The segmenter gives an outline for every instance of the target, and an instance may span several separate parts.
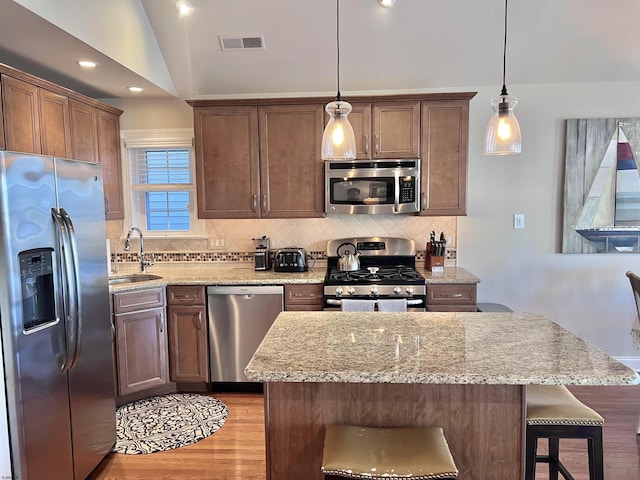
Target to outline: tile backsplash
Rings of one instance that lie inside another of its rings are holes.
[[[433,229],[439,237],[440,232],[444,232],[450,259],[455,260],[455,249],[457,241],[457,217],[423,217],[407,215],[329,215],[324,218],[300,219],[224,219],[206,221],[206,238],[199,239],[161,238],[145,237],[145,248],[147,252],[161,253],[155,257],[160,261],[251,261],[254,248],[251,238],[265,235],[271,239],[271,246],[273,250],[283,247],[294,246],[302,247],[319,255],[324,255],[327,241],[340,238],[370,236],[404,237],[415,240],[419,256],[423,258],[425,246]],[[112,246],[112,253],[124,261],[134,261],[136,248],[132,248],[132,252],[123,252],[122,246],[125,234],[123,221],[107,221],[107,234]],[[137,237],[131,241],[137,244]]]

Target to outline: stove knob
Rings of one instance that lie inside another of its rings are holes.
[[[393,290],[394,293],[398,295],[402,293],[402,288],[400,287],[394,287]]]
[[[378,294],[378,288],[376,286],[372,286],[370,290],[371,294],[372,295],[377,296]]]
[[[348,290],[349,295],[355,295],[356,291],[354,287],[349,287]]]
[[[413,295],[414,290],[413,287],[407,287],[406,289],[406,293],[410,295]]]
[[[336,291],[336,295],[341,296],[343,294],[343,290],[342,287],[337,287],[335,293]]]

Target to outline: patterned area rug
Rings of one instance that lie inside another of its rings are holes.
[[[222,427],[228,415],[228,408],[224,403],[210,396],[194,394],[169,394],[145,399],[117,407],[116,416],[116,426],[117,440],[113,452],[128,454],[144,454],[173,449],[192,444],[212,434]]]

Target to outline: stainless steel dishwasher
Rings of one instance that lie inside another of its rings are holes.
[[[283,286],[209,286],[207,290],[208,304],[210,382],[251,382],[242,373],[278,314],[283,310]]]

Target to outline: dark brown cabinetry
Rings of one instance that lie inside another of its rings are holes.
[[[117,293],[113,294],[113,309],[116,333],[116,358],[118,395],[123,396],[167,385],[169,381],[165,308],[165,291],[163,287],[158,287]]]
[[[323,310],[323,284],[287,284],[285,287],[285,311],[319,311]]]
[[[323,216],[323,167],[320,152],[323,129],[323,104],[282,105],[254,105],[196,106],[199,102],[189,102],[194,104],[194,126],[196,141],[196,167],[198,186],[198,210],[200,218],[273,218],[318,217]]]
[[[207,383],[209,375],[209,368],[207,342],[207,327],[205,303],[205,286],[169,286],[167,290],[168,304],[170,380],[179,383]]]
[[[446,312],[473,312],[477,311],[477,286],[475,283],[471,284],[433,284],[427,283],[427,311]]]
[[[452,100],[422,101],[422,186],[421,215],[453,216],[466,214],[466,183],[467,179],[469,99]]]
[[[420,102],[413,100],[407,101],[397,101],[366,103],[353,102],[353,109],[349,117],[356,139],[356,158],[418,158],[420,151]]]
[[[106,219],[124,219],[122,188],[122,181],[119,138],[119,117],[122,111],[39,78],[0,64],[0,89],[2,101],[0,105],[0,148],[12,151],[48,155],[102,163],[105,193]]]

